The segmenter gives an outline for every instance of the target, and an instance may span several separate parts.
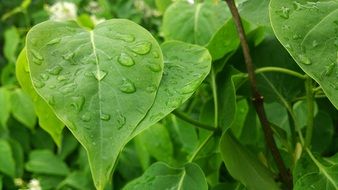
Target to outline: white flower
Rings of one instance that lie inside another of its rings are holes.
[[[47,9],[50,14],[50,18],[51,20],[60,21],[71,20],[75,20],[77,16],[77,8],[75,4],[70,2],[66,2],[60,1],[62,2],[58,2],[49,7],[47,7]]]
[[[29,190],[42,190],[42,188],[41,188],[39,180],[35,179],[31,179],[28,185]]]
[[[193,4],[194,4],[194,0],[187,0],[188,3]]]

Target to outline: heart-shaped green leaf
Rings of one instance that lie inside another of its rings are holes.
[[[25,92],[29,94],[33,101],[34,105],[35,112],[39,119],[39,124],[44,130],[50,134],[56,144],[60,147],[62,139],[62,132],[64,125],[55,115],[53,111],[49,106],[36,92],[33,87],[29,72],[29,66],[27,60],[26,48],[24,48],[20,54],[17,60],[16,65],[16,75],[19,82]]]
[[[207,2],[191,4],[185,1],[179,1],[169,6],[165,13],[163,17],[163,25],[162,29],[164,36],[166,40],[178,40],[182,41],[201,45],[205,45],[210,39],[215,32],[225,23],[226,19],[230,16],[226,3],[222,1],[213,3]]]
[[[157,162],[148,168],[142,176],[127,184],[123,189],[124,190],[156,190],[164,189],[177,190],[189,189],[192,190],[207,190],[208,186],[203,172],[199,166],[193,163],[189,163],[184,166],[184,168],[173,168],[161,162]]]
[[[153,103],[162,76],[163,64],[162,54],[159,46],[155,39],[145,29],[130,21],[122,19],[114,19],[103,22],[90,31],[80,27],[74,22],[60,22],[48,21],[33,27],[27,35],[27,55],[33,84],[38,93],[52,108],[58,117],[62,120],[84,147],[87,151],[93,177],[96,188],[102,190],[108,181],[119,153],[123,147],[129,140],[129,136],[149,110]]]
[[[270,15],[272,26],[276,35],[279,40],[288,51],[302,69],[311,77],[318,82],[333,105],[338,109],[338,23],[338,3],[336,0],[320,1],[313,1],[302,0],[298,1],[288,0],[271,0],[270,7]]]
[[[136,135],[147,127],[153,125],[175,109],[184,103],[195,91],[206,77],[210,71],[211,65],[211,56],[206,48],[196,45],[175,41],[163,43],[161,46],[164,58],[164,72],[159,89],[158,90],[155,101],[145,118],[144,118],[135,131],[133,135]]]

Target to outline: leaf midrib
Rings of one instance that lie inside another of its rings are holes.
[[[100,80],[97,80],[98,89],[98,93],[99,109],[99,139],[102,139],[102,129],[101,131],[102,125],[102,120],[100,118],[102,114],[102,110],[101,99],[102,99],[101,94],[101,85]],[[93,49],[93,53],[95,58],[96,70],[97,73],[101,73],[100,72],[99,62],[96,50],[94,36],[94,32],[92,31],[90,31],[90,41]],[[102,143],[99,143],[98,151],[101,156],[102,153]],[[100,166],[98,174],[99,173],[102,174],[102,169]]]

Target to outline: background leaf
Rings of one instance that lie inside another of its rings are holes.
[[[338,71],[337,58],[338,38],[337,33],[338,27],[338,23],[337,19],[338,15],[338,2],[333,0],[312,2],[304,0],[297,1],[287,0],[283,1],[275,0],[271,0],[270,7],[270,12],[271,24],[278,39],[296,61],[303,71],[319,83],[323,90],[334,106],[338,109],[338,98],[337,94],[338,90]]]
[[[196,164],[190,163],[184,166],[184,168],[172,168],[165,164],[160,162],[158,162],[149,167],[143,175],[135,180],[127,184],[122,190],[141,189],[146,189],[151,190],[164,189],[179,190],[183,189],[198,190],[207,190],[208,188],[207,184],[205,180],[205,177],[202,171]]]

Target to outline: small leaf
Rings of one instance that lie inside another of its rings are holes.
[[[261,189],[278,190],[279,188],[276,182],[274,181],[273,174],[264,166],[249,152],[243,146],[227,133],[224,133],[221,139],[220,146],[221,153],[226,167],[229,172],[234,178],[238,180],[243,184],[249,189]]]
[[[161,189],[180,190],[184,189],[195,190],[207,190],[208,186],[204,175],[202,170],[197,165],[193,163],[189,163],[184,166],[184,168],[173,168],[161,162],[157,162],[148,168],[142,176],[134,180],[126,185],[122,190],[135,190],[139,189],[156,190]]]
[[[35,128],[36,120],[37,119],[34,110],[34,105],[31,99],[27,93],[26,93],[21,89],[17,89],[11,92],[11,110],[14,117],[16,119],[22,123],[27,127],[31,129]]]
[[[158,90],[155,101],[150,110],[134,132],[134,136],[147,127],[153,125],[182,104],[192,95],[206,77],[210,71],[211,63],[211,57],[207,49],[200,46],[174,41],[163,43],[161,46],[164,56],[164,72],[159,89]]]
[[[14,177],[15,175],[15,161],[13,157],[12,150],[10,145],[7,140],[0,139],[0,172],[1,172],[11,177]]]
[[[338,154],[335,155],[329,158],[325,158],[315,157],[307,148],[306,152],[301,159],[297,161],[296,165],[293,171],[294,181],[294,190],[313,189],[319,189],[334,190],[338,189],[338,178],[337,174],[338,166]]]
[[[29,159],[25,166],[28,171],[39,174],[58,175],[62,176],[66,176],[69,172],[69,170],[67,166],[61,159],[57,157],[49,150],[35,150],[29,153]]]
[[[338,46],[338,39],[337,35],[338,23],[338,2],[333,0],[329,1],[316,1],[298,0],[300,1],[286,0],[282,1],[278,0],[271,0],[270,7],[270,17],[272,26],[275,34],[280,42],[288,51],[297,63],[301,69],[305,72],[312,78],[319,83],[326,95],[334,106],[338,109],[338,74],[338,64],[337,60],[338,54],[337,50]]]
[[[16,60],[17,48],[20,42],[20,38],[19,33],[16,27],[13,26],[5,30],[4,35],[4,42],[5,40],[4,47],[4,54],[7,59],[9,62],[10,63],[15,63]]]
[[[33,86],[29,72],[29,66],[27,60],[26,49],[23,49],[19,56],[17,60],[16,67],[16,72],[17,78],[24,91],[29,94],[32,100],[33,100],[35,112],[38,117],[39,123],[42,129],[43,129],[50,134],[56,144],[60,147],[62,138],[62,132],[64,125],[56,116],[49,106],[36,92]]]
[[[10,96],[10,92],[7,88],[1,87],[0,90],[0,103],[1,107],[0,112],[0,123],[1,127],[7,127],[7,122],[10,116],[11,108]]]
[[[204,45],[209,41],[211,37],[224,23],[226,19],[230,17],[226,4],[222,1],[215,3],[208,2],[191,4],[185,1],[178,1],[167,8],[163,17],[163,23],[162,30],[166,41],[167,40],[178,40],[186,42],[195,44]]]

